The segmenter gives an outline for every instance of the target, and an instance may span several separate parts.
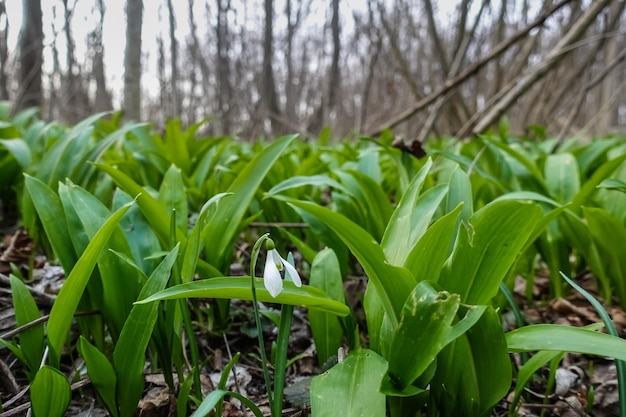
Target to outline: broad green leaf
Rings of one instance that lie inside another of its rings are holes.
[[[463,206],[459,205],[451,212],[443,216],[430,226],[418,242],[412,247],[410,252],[407,257],[404,267],[412,273],[417,281],[429,280],[437,283],[444,263],[449,256],[453,246],[458,227],[458,222]]]
[[[197,221],[192,230],[182,250],[184,255],[182,260],[181,275],[181,283],[192,282],[196,271],[196,267],[202,251],[204,242],[206,238],[206,226],[212,217],[219,208],[219,203],[222,198],[231,195],[226,193],[221,193],[214,196],[206,202],[200,211]]]
[[[94,237],[67,277],[51,310],[48,325],[48,336],[50,351],[50,360],[52,364],[58,366],[63,345],[69,332],[72,319],[77,306],[98,259],[108,242],[109,238],[116,229],[121,218],[128,209],[132,203],[129,203],[113,213]]]
[[[25,186],[32,200],[45,232],[52,248],[54,252],[66,273],[72,270],[77,259],[77,256],[73,248],[73,244],[68,230],[65,216],[60,198],[52,189],[40,180],[29,175],[25,175]]]
[[[117,385],[117,379],[115,371],[112,365],[103,353],[90,343],[81,335],[77,344],[79,352],[85,361],[89,378],[97,393],[104,403],[110,414],[114,417],[119,415],[117,407],[116,397]]]
[[[498,197],[493,201],[506,200],[517,200],[522,201],[526,200],[540,202],[545,203],[552,206],[559,207],[562,205],[555,200],[543,194],[531,191],[516,191],[514,192],[510,192]]]
[[[535,354],[525,363],[518,369],[516,377],[515,396],[512,402],[512,407],[516,407],[520,397],[526,385],[531,379],[532,377],[542,366],[556,358],[560,355],[563,356],[566,352],[552,351],[540,351]],[[602,323],[596,323],[583,327],[590,330],[596,330],[602,327]]]
[[[616,291],[622,307],[626,307],[626,257],[623,252],[626,247],[626,228],[622,222],[602,208],[592,208],[582,207],[583,214],[587,221],[588,227],[594,242],[602,256],[600,258],[604,271],[611,281],[612,286]]]
[[[147,125],[146,123],[128,123],[121,128],[116,129],[106,137],[96,143],[89,151],[84,160],[91,162],[96,162],[100,161],[106,151],[118,141],[122,141],[127,137],[127,133],[134,131],[138,128]],[[94,165],[90,164],[80,164],[74,169],[73,177],[82,184],[93,176],[93,173],[96,169]]]
[[[318,288],[326,293],[330,298],[339,302],[345,302],[341,271],[337,257],[332,249],[326,248],[317,254],[312,263],[309,282],[312,287]],[[337,350],[341,345],[343,333],[342,328],[336,316],[319,311],[311,310],[308,315],[311,328],[311,332],[314,339],[319,363],[324,364],[331,356],[336,355]]]
[[[311,407],[312,417],[342,416],[359,417],[382,417],[386,416],[385,395],[379,392],[379,386],[387,368],[387,361],[374,352],[366,349],[360,349],[349,353],[347,358],[326,372],[313,378],[311,385]]]
[[[63,417],[71,401],[71,390],[70,385],[66,377],[59,371],[47,365],[40,368],[35,378],[30,387],[30,393],[31,405],[34,417]]]
[[[231,262],[229,255],[232,251],[233,243],[237,236],[243,219],[253,198],[266,174],[289,144],[295,139],[297,135],[290,135],[279,138],[254,157],[239,173],[227,191],[234,195],[225,200],[208,226],[207,241],[205,248],[207,261],[222,270]]]
[[[626,159],[626,152],[624,154],[613,159],[607,161],[598,168],[594,172],[588,180],[583,183],[580,189],[572,199],[572,210],[578,210],[581,205],[585,204],[585,203],[597,189],[596,187],[604,180],[612,174]]]
[[[489,411],[504,397],[509,390],[512,378],[511,364],[502,327],[498,313],[491,307],[487,307],[480,319],[464,334],[460,336],[445,348],[437,358],[437,368],[434,378],[430,381],[433,403],[442,416],[475,415],[489,415]]]
[[[375,182],[372,178],[358,171],[351,170],[346,172],[341,170],[336,170],[335,173],[340,179],[343,184],[347,187],[363,213],[363,219],[367,225],[367,229],[377,240],[382,239],[386,226],[392,213],[392,207],[389,199],[379,183]]]
[[[541,187],[544,190],[548,190],[542,174],[536,163],[514,148],[500,140],[488,135],[486,135],[481,137],[482,139],[499,148],[512,157],[526,168]]]
[[[16,326],[23,326],[41,317],[40,312],[34,300],[32,295],[24,283],[14,275],[10,274],[10,283],[16,322]],[[23,330],[19,336],[20,347],[26,360],[30,376],[34,376],[41,363],[45,347],[44,330],[42,325],[39,325]]]
[[[186,193],[186,188],[181,173],[180,169],[172,165],[165,174],[163,180],[159,189],[158,200],[169,214],[174,208],[176,211],[176,226],[181,230],[186,230],[188,225],[188,201]]]
[[[474,212],[473,202],[472,187],[469,175],[456,166],[452,171],[449,182],[449,188],[446,201],[446,211],[449,212],[453,211],[459,204],[463,203],[461,215],[459,221],[467,221]]]
[[[220,277],[205,279],[170,287],[151,296],[136,302],[142,304],[160,300],[182,298],[215,298],[252,300],[250,277]],[[256,285],[257,299],[262,302],[271,302],[275,303],[305,306],[312,309],[316,309],[341,316],[349,315],[349,308],[344,304],[331,299],[323,292],[318,289],[305,285],[298,287],[286,280],[282,292],[274,299],[264,287],[263,280],[256,278]]]
[[[506,339],[509,350],[514,352],[535,351],[543,350],[580,353],[626,360],[626,340],[606,334],[569,326],[550,324],[538,324],[523,327],[506,333]]]
[[[313,175],[311,176],[297,176],[288,178],[271,188],[267,193],[268,195],[277,194],[287,190],[299,187],[306,186],[326,187],[328,186],[344,192],[346,195],[351,193],[341,184],[327,175]]]
[[[167,247],[169,242],[169,223],[170,217],[163,206],[142,187],[131,178],[119,170],[107,164],[95,164],[95,166],[109,175],[119,187],[123,189],[128,194],[132,196],[136,196],[136,201],[143,214],[152,227],[163,247]],[[183,231],[177,229],[177,241],[184,242],[185,238]]]
[[[474,213],[469,220],[470,229],[459,233],[459,237],[448,268],[443,270],[439,282],[442,288],[452,293],[460,294],[463,303],[477,305],[487,304],[497,294],[500,283],[504,278],[532,233],[534,224],[541,219],[541,209],[538,205],[511,201],[500,201],[491,203]]]
[[[187,141],[185,136],[185,132],[182,132],[181,121],[180,119],[171,119],[167,121],[165,128],[165,136],[164,140],[165,144],[165,149],[172,161],[186,173],[190,172],[191,162],[191,156],[187,145]]]
[[[373,237],[360,227],[349,219],[328,209],[312,203],[290,199],[284,199],[290,204],[304,210],[318,218],[334,231],[345,243],[363,267],[372,285],[374,285],[393,326],[397,325],[401,309],[408,295],[417,283],[406,269],[390,265],[387,261],[382,250]]]
[[[453,326],[451,325],[456,315],[460,302],[459,296],[445,291],[437,291],[429,281],[421,281],[407,299],[402,309],[400,322],[394,333],[388,358],[389,364],[388,373],[389,381],[384,392],[390,395],[398,395],[403,396],[406,390],[429,366],[443,348],[470,328],[480,318],[485,308],[471,308],[467,316]]]
[[[31,159],[31,153],[30,149],[27,144],[24,140],[19,138],[13,139],[0,139],[0,145],[4,146],[13,156],[20,166],[23,171],[25,171],[30,167]]]
[[[626,193],[626,182],[620,180],[616,178],[608,178],[604,180],[596,187],[601,188],[603,188],[611,190],[617,190]]]
[[[558,201],[565,203],[569,202],[580,189],[580,178],[578,165],[574,156],[568,153],[550,154],[546,159],[544,169],[545,181],[550,195]]]
[[[117,255],[109,251],[105,251],[99,258],[97,263],[102,285],[102,294],[93,294],[91,287],[90,294],[93,298],[98,297],[98,305],[105,309],[104,314],[116,340],[139,290],[140,280],[135,271],[124,262],[120,262]],[[76,221],[81,224],[69,229],[74,234],[84,234],[88,241],[92,239],[111,214],[109,210],[96,198],[84,189],[73,184],[68,180],[65,184],[59,184],[59,194],[64,204],[68,224],[76,217]],[[109,246],[127,256],[131,256],[131,250],[122,229],[116,228],[109,239]],[[77,252],[82,252],[83,247],[76,247]]]
[[[117,376],[118,386],[117,391],[120,413],[120,417],[130,417],[134,414],[144,388],[143,372],[145,361],[145,352],[158,316],[158,303],[151,304],[138,304],[134,305],[123,328],[113,353],[113,361]],[[140,299],[146,298],[164,289],[168,281],[172,267],[178,255],[179,245],[177,245],[165,258],[150,276],[139,294]]]
[[[421,196],[420,195],[426,176],[432,165],[430,158],[411,182],[391,216],[386,227],[381,243],[385,255],[391,264],[399,266],[404,264],[409,253],[416,243],[426,230],[435,211],[448,189],[443,185],[429,190]]]
[[[158,261],[153,259],[147,259],[152,255],[160,251],[161,247],[157,236],[146,219],[138,205],[133,205],[127,212],[120,222],[120,226],[124,233],[131,250],[134,260],[141,268],[142,272],[147,275],[158,265]],[[133,200],[132,197],[120,188],[116,188],[113,194],[112,211]]]
[[[480,167],[474,164],[472,160],[462,155],[456,154],[454,152],[446,151],[434,151],[433,153],[434,155],[439,154],[446,158],[458,163],[462,168],[469,169],[470,167],[477,173],[500,191],[504,192],[506,191],[505,187],[499,179],[494,176],[490,174]]]
[[[223,401],[225,396],[230,396],[238,399],[257,417],[263,417],[263,414],[255,404],[246,397],[237,392],[217,389],[211,392],[202,402],[196,411],[192,415],[192,417],[205,417],[209,416],[212,410],[217,406],[218,402]]]

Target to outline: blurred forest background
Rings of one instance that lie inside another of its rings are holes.
[[[434,135],[470,136],[494,126],[506,115],[514,132],[537,134],[542,128],[527,130],[532,125],[544,126],[550,136],[599,135],[626,130],[626,41],[625,0],[460,0],[453,2],[430,0],[185,0],[136,0],[120,2],[126,21],[119,21],[116,30],[125,32],[125,45],[103,43],[104,18],[114,3],[106,0],[22,0],[22,22],[7,14],[7,3],[20,0],[0,0],[0,99],[13,101],[18,109],[37,105],[45,119],[74,123],[97,111],[123,108],[128,119],[153,121],[159,127],[169,118],[181,118],[185,124],[214,116],[210,134],[237,134],[246,140],[296,131],[315,138],[325,126],[339,136],[355,132],[374,136],[387,127],[410,142]],[[155,80],[146,82],[146,39],[141,39],[145,8],[159,8],[156,49],[149,52],[157,61]],[[106,54],[115,49],[124,51],[123,76],[117,84],[112,83]],[[77,4],[91,3],[91,20],[73,18]],[[91,21],[86,38],[76,38],[77,27]],[[77,54],[76,44],[87,45],[87,53]],[[15,47],[7,40],[19,32]],[[183,3],[186,8],[184,15],[175,12]],[[52,9],[55,19],[44,19]],[[185,37],[176,29],[186,26]]]

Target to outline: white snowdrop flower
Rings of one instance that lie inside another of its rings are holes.
[[[283,287],[282,279],[280,271],[285,270],[285,278],[292,281],[298,288],[302,285],[300,277],[296,269],[291,264],[281,257],[275,247],[274,242],[269,238],[266,243],[267,253],[263,276],[265,288],[267,289],[271,296],[275,298],[282,291]]]

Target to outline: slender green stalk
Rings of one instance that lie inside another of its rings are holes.
[[[268,402],[273,406],[273,398],[265,350],[260,314],[257,301],[255,281],[255,268],[262,243],[263,243],[268,239],[269,233],[266,233],[258,239],[253,248],[251,255],[250,269],[251,285],[251,290],[258,337],[260,351],[264,376],[268,398]]]
[[[514,299],[513,295],[502,281],[500,284],[500,290],[506,299],[514,315],[518,328],[523,327],[526,323],[522,313]],[[526,352],[522,352],[520,356],[522,365],[526,363],[528,359],[528,355]]]
[[[589,293],[562,272],[560,272],[561,276],[575,289],[585,297],[598,313],[602,320],[608,332],[611,336],[620,337],[611,318],[602,305]],[[616,366],[618,385],[620,416],[626,416],[626,364],[624,361],[616,359]]]
[[[176,303],[171,304],[175,307],[177,303],[180,310],[185,331],[187,335],[190,351],[191,361],[193,365],[190,371],[193,376],[193,384],[196,395],[201,396],[201,384],[199,368],[200,359],[199,358],[199,351],[189,311],[186,303],[186,299],[181,299]],[[170,243],[172,247],[176,245],[176,211],[175,207],[172,211],[172,215],[170,221]],[[182,283],[180,269],[177,262],[175,263],[172,269],[172,284],[178,284]],[[177,328],[180,328],[180,323],[176,323]]]
[[[285,380],[286,366],[289,338],[293,315],[294,305],[283,305],[281,311],[281,315],[278,332],[276,357],[274,367],[274,401],[271,405],[271,413],[273,417],[278,417],[282,415],[283,392]]]

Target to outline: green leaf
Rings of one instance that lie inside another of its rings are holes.
[[[133,203],[129,203],[112,214],[90,242],[85,251],[67,277],[51,310],[48,325],[48,335],[51,363],[58,366],[63,345],[69,332],[72,319],[77,306],[97,261],[100,255],[107,245],[109,238],[117,228],[120,219]]]
[[[436,210],[445,196],[448,188],[446,185],[440,185],[430,189],[421,195],[418,195],[426,175],[419,174],[423,171],[427,172],[431,165],[427,163],[415,177],[402,197],[388,222],[381,244],[388,261],[393,265],[402,266],[416,243],[425,233]]]
[[[405,389],[411,385],[429,366],[444,347],[465,332],[478,321],[485,309],[484,305],[480,308],[474,307],[470,308],[465,318],[451,326],[460,304],[459,296],[445,291],[437,291],[429,281],[422,281],[416,287],[407,300],[402,310],[400,323],[394,332],[388,359],[389,363],[388,375],[390,380],[384,392],[389,395],[404,395]]]
[[[438,283],[447,291],[460,294],[462,302],[467,304],[480,305],[488,304],[492,297],[497,294],[500,283],[526,243],[533,230],[533,225],[541,219],[541,209],[538,205],[511,201],[499,201],[491,203],[474,213],[469,221],[470,229],[465,233],[461,231],[448,268],[443,270]]]
[[[546,159],[544,169],[545,179],[550,195],[562,203],[566,203],[572,200],[574,196],[580,189],[580,179],[579,170],[576,158],[572,154],[566,153],[548,155]]]
[[[165,144],[165,151],[167,152],[167,156],[179,167],[184,170],[185,173],[189,172],[191,165],[191,156],[189,153],[185,132],[182,132],[181,121],[180,119],[171,119],[167,121],[165,128],[165,136],[164,140]]]
[[[271,188],[267,193],[268,195],[277,194],[287,190],[299,187],[306,186],[327,187],[331,187],[341,191],[346,194],[351,194],[343,185],[326,175],[313,175],[311,176],[297,176],[288,178]]]
[[[440,415],[446,416],[469,415],[489,415],[489,411],[504,397],[509,390],[512,378],[511,364],[501,323],[498,313],[491,307],[487,307],[478,321],[462,335],[446,347],[437,358],[437,369],[433,378],[430,382],[434,405],[440,410]]]
[[[29,175],[25,175],[25,186],[32,200],[45,232],[48,237],[51,246],[60,263],[66,273],[72,270],[77,259],[76,255],[67,225],[66,219],[61,201],[58,195],[47,185],[40,180]]]
[[[10,283],[16,322],[16,326],[23,326],[41,317],[40,312],[34,300],[32,295],[24,283],[11,273],[10,278]],[[22,331],[19,336],[20,346],[26,360],[26,363],[29,370],[30,377],[34,376],[41,363],[45,347],[44,330],[42,325],[38,325]]]
[[[626,182],[620,180],[616,178],[608,178],[604,180],[596,187],[601,188],[603,188],[611,190],[617,190],[626,193]]]
[[[31,159],[31,153],[30,149],[27,144],[24,140],[19,138],[13,139],[0,139],[0,145],[4,146],[13,156],[20,166],[20,167],[24,172],[30,167]]]
[[[233,243],[237,236],[243,219],[263,179],[281,154],[296,137],[296,135],[289,135],[276,140],[253,158],[240,172],[227,191],[234,195],[224,201],[219,211],[207,227],[207,244],[205,245],[206,259],[222,271],[231,261],[228,255],[232,250]]]
[[[615,288],[622,307],[626,307],[626,256],[624,256],[624,248],[626,248],[626,228],[620,220],[603,209],[599,208],[592,208],[582,207],[583,214],[587,221],[589,231],[598,250],[602,255],[599,259],[606,274],[610,279],[613,288]]]
[[[105,251],[99,258],[97,264],[101,280],[101,294],[93,294],[93,289],[89,288],[92,299],[97,297],[97,305],[102,306],[104,314],[116,340],[139,290],[140,280],[134,270],[124,262],[120,262],[117,255],[109,251]],[[66,216],[70,225],[72,221],[79,223],[69,228],[73,235],[84,234],[87,240],[93,239],[95,235],[112,213],[94,196],[84,189],[73,184],[68,179],[65,184],[59,184],[59,194],[64,204]],[[120,228],[116,228],[109,239],[109,246],[126,255],[131,257],[131,250],[124,234]],[[84,247],[76,247],[77,252],[82,252]]]
[[[454,210],[440,218],[428,228],[422,237],[412,248],[407,257],[404,267],[412,273],[418,282],[428,280],[437,283],[444,263],[451,253],[458,227],[459,216],[461,215],[463,206],[459,205]]]
[[[238,399],[248,407],[256,417],[263,417],[263,414],[255,404],[247,398],[239,393],[231,391],[217,389],[211,392],[202,402],[196,411],[192,415],[192,417],[204,417],[209,416],[211,412],[216,406],[226,396],[231,396]]]
[[[626,340],[606,334],[569,326],[550,324],[538,324],[523,327],[506,333],[506,339],[509,350],[514,352],[535,351],[543,350],[580,353],[626,360]]]
[[[509,155],[515,160],[524,166],[529,171],[540,186],[542,190],[547,190],[547,186],[544,181],[542,174],[536,163],[514,148],[503,141],[489,135],[485,135],[480,137],[486,141],[499,148]]]
[[[200,258],[206,236],[206,226],[219,207],[219,203],[222,198],[231,195],[226,193],[221,193],[214,196],[205,203],[200,211],[197,221],[192,230],[183,248],[184,256],[182,260],[181,275],[181,279],[182,283],[193,281],[194,276],[198,262]],[[211,210],[214,205],[216,210]]]
[[[119,415],[116,401],[117,379],[115,371],[112,365],[103,353],[90,343],[81,335],[77,344],[79,352],[85,361],[89,378],[97,393],[104,403],[108,411],[114,417]]]
[[[38,372],[30,387],[30,393],[31,405],[34,417],[63,417],[71,401],[71,390],[70,385],[66,377],[59,371],[45,364]]]
[[[169,241],[169,231],[170,217],[163,206],[142,187],[131,178],[119,170],[109,165],[103,164],[95,164],[96,167],[109,175],[118,186],[131,196],[136,196],[136,201],[143,214],[148,221],[163,247],[168,247]],[[177,241],[184,242],[185,238],[183,231],[176,229]]]
[[[385,311],[388,315],[394,328],[397,324],[401,309],[408,295],[417,283],[406,269],[393,266],[388,263],[382,250],[372,236],[355,223],[340,214],[315,204],[293,199],[282,198],[290,204],[302,209],[315,216],[333,230],[345,243],[363,267],[372,285],[376,287]]]
[[[366,228],[377,240],[382,238],[387,224],[392,213],[392,207],[388,197],[380,184],[376,182],[370,177],[358,171],[351,170],[346,172],[338,169],[335,173],[350,191],[350,192],[363,214],[363,219],[366,224]]]
[[[345,299],[342,281],[342,277],[338,259],[332,249],[326,248],[317,254],[312,263],[309,282],[312,287],[318,288],[326,293],[331,299],[345,303]],[[343,333],[342,328],[337,318],[333,315],[319,311],[311,310],[308,315],[311,328],[311,332],[314,339],[319,363],[324,364],[332,356],[336,355],[338,349],[341,345]]]
[[[598,168],[594,172],[588,180],[583,183],[580,189],[572,199],[572,210],[576,210],[590,198],[593,193],[597,190],[597,186],[617,169],[626,159],[626,153],[622,154],[622,155],[607,161]]]
[[[449,212],[453,211],[458,205],[462,203],[462,211],[459,221],[466,221],[470,218],[474,211],[473,203],[472,186],[469,175],[462,170],[459,166],[455,166],[451,174],[449,182],[449,188],[446,201],[446,211]]]
[[[252,300],[250,277],[236,277],[219,277],[196,281],[170,287],[151,296],[136,302],[142,304],[160,300],[182,298],[215,298]],[[271,302],[275,303],[305,306],[312,309],[316,309],[340,316],[346,316],[350,310],[346,305],[331,299],[322,291],[307,285],[297,287],[289,281],[285,281],[283,291],[274,299],[264,287],[263,280],[256,278],[256,285],[257,299],[262,302]]]
[[[158,316],[158,304],[138,304],[134,305],[123,328],[113,353],[113,360],[118,382],[118,399],[121,417],[130,417],[134,414],[144,388],[143,372],[145,361],[145,352]],[[178,254],[179,246],[178,244],[165,258],[150,276],[139,294],[140,299],[150,296],[165,288],[173,265]]]
[[[188,220],[188,201],[186,193],[186,188],[181,174],[181,170],[175,166],[171,165],[164,177],[159,189],[158,200],[163,208],[170,214],[174,208],[176,211],[176,225],[179,230],[187,230]]]
[[[379,386],[387,368],[387,361],[374,352],[366,349],[360,349],[350,353],[347,358],[326,372],[313,378],[311,385],[311,407],[312,417],[340,416],[361,417],[384,417],[386,412],[385,405],[385,395],[379,392]]]

